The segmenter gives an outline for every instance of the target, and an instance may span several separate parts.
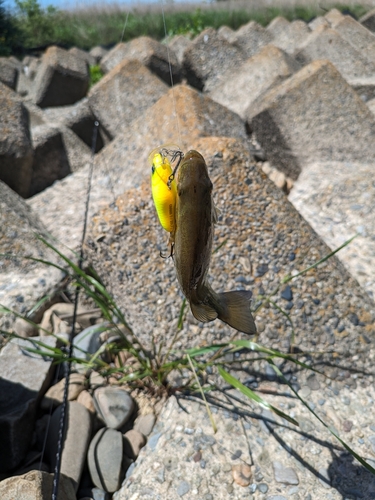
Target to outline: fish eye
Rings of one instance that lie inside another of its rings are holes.
[[[155,166],[156,165],[152,164],[152,174],[154,174],[155,170]]]

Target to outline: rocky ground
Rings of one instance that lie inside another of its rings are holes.
[[[250,289],[260,344],[283,352],[298,351],[300,360],[315,367],[316,373],[279,359],[274,362],[292,385],[292,390],[270,365],[247,350],[225,355],[225,367],[245,385],[297,421],[299,427],[256,404],[222,381],[215,368],[209,367],[202,378],[216,389],[206,394],[218,430],[215,434],[200,395],[182,390],[190,371],[172,372],[168,379],[173,396],[166,400],[166,392],[137,390],[119,382],[121,371],[137,364],[127,355],[100,358],[114,369],[100,376],[97,367],[74,365],[69,391],[68,428],[62,459],[61,496],[65,499],[141,499],[216,498],[284,500],[375,498],[375,477],[353,458],[334,435],[338,436],[371,466],[375,468],[374,376],[375,296],[373,209],[375,205],[374,160],[375,36],[370,14],[361,23],[334,10],[308,24],[276,18],[266,29],[252,22],[236,31],[208,29],[192,41],[178,36],[167,45],[142,37],[107,52],[96,47],[91,53],[50,47],[41,58],[30,58],[21,64],[11,58],[0,61],[0,131],[1,251],[4,255],[0,264],[0,302],[14,313],[1,313],[1,328],[25,338],[9,342],[4,335],[0,355],[0,441],[4,450],[0,459],[0,498],[50,498],[64,380],[62,370],[55,370],[50,356],[30,355],[25,347],[31,339],[55,350],[69,334],[72,317],[72,291],[62,263],[34,234],[53,235],[57,247],[72,257],[81,240],[90,161],[91,128],[97,119],[100,123],[94,165],[85,249],[86,262],[94,266],[145,349],[158,349],[165,355],[176,333],[183,297],[177,283],[172,259],[161,259],[160,252],[167,252],[168,236],[158,224],[151,198],[147,157],[151,149],[163,144],[177,143],[185,151],[193,147],[204,155],[214,187],[214,201],[220,211],[209,275],[214,290]],[[91,301],[81,298],[74,354],[82,360],[118,341],[128,330],[114,331]],[[188,309],[173,349],[174,358],[189,349],[246,337],[220,322],[198,324]],[[296,275],[321,259],[356,233],[360,234],[347,248],[301,276]],[[88,91],[88,63],[99,61],[106,76]],[[41,324],[41,330],[16,317],[15,313]],[[45,258],[60,266],[45,269]],[[286,275],[297,276],[287,283],[281,282]],[[170,69],[175,83],[169,89]],[[31,254],[33,262],[20,258]]]

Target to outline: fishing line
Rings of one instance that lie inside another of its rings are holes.
[[[181,133],[179,119],[177,111],[175,98],[174,91],[174,86],[173,75],[171,65],[169,45],[167,44],[166,43],[167,50],[169,69],[171,85],[172,93],[172,103],[173,101],[174,114],[176,118],[176,122],[177,126],[179,141],[179,147],[184,146],[182,143]],[[161,4],[161,8],[164,28],[165,37],[167,38],[166,19],[165,21],[164,5],[163,0],[160,0]]]
[[[63,443],[65,435],[68,396],[69,382],[70,377],[73,352],[73,340],[76,334],[75,329],[80,288],[78,285],[75,292],[71,332],[70,331],[69,342],[68,359],[65,364],[65,380],[63,402],[61,406],[61,411],[58,436],[58,442],[56,456],[56,461],[54,471],[52,496],[51,497],[52,500],[57,500],[59,482],[60,478],[60,474],[62,453]],[[83,247],[87,231],[88,215],[94,164],[94,158],[96,147],[99,122],[95,121],[92,140],[91,159],[89,170],[87,191],[85,204],[84,221],[78,263],[79,270],[83,269]]]
[[[126,18],[123,29],[120,42],[123,42],[123,40],[127,24],[130,11],[129,9],[127,12]]]

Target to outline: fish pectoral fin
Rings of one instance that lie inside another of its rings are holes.
[[[252,296],[252,292],[243,290],[241,291],[236,291],[220,293],[218,295],[221,306],[222,312],[218,315],[219,319],[223,321],[239,331],[252,335],[256,335],[257,331],[256,326],[250,310],[250,300]]]
[[[218,316],[218,315],[217,311],[210,306],[206,304],[200,303],[193,303],[191,302],[190,304],[192,312],[194,316],[198,321],[205,322],[209,322],[215,320]]]

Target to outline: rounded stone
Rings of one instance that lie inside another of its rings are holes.
[[[123,389],[116,387],[106,386],[108,387],[100,387],[94,391],[94,402],[98,415],[110,429],[118,429],[128,421],[134,409],[134,402],[130,395]]]
[[[96,412],[93,399],[90,393],[86,390],[83,390],[79,395],[77,399],[77,402],[84,406],[91,414],[95,414]]]
[[[95,486],[107,492],[112,493],[118,490],[125,476],[125,473],[131,462],[124,455],[123,437],[121,433],[113,429],[104,428],[99,430],[92,440],[89,447],[88,454],[88,464],[90,475]]]
[[[146,439],[141,433],[134,429],[131,429],[124,434],[124,452],[126,456],[133,460],[137,458],[141,449],[146,443]]]
[[[232,471],[234,482],[240,485],[241,486],[245,487],[250,485],[252,478],[252,472],[251,468],[248,464],[244,463],[240,463],[242,464],[237,464],[232,466]]]
[[[149,413],[149,414],[139,416],[136,420],[135,422],[134,429],[138,431],[142,434],[147,437],[151,432],[155,423],[156,418],[154,414],[153,413]]]
[[[64,389],[65,385],[65,377],[56,384],[50,387],[50,388],[45,395],[41,403],[41,408],[45,410],[49,410],[52,405],[57,406],[63,402]],[[70,401],[76,400],[80,393],[84,390],[84,386],[86,379],[84,375],[79,373],[72,373],[69,378],[68,399]]]
[[[181,481],[178,487],[177,488],[177,494],[181,497],[182,497],[190,491],[190,486],[188,482],[186,481]]]
[[[61,461],[61,473],[71,479],[75,489],[77,491],[86,458],[87,450],[91,434],[91,416],[88,410],[83,406],[77,402],[69,402],[67,407],[66,430],[66,434]],[[53,471],[55,465],[58,439],[62,406],[61,404],[54,412],[51,418],[47,439],[47,455]]]

